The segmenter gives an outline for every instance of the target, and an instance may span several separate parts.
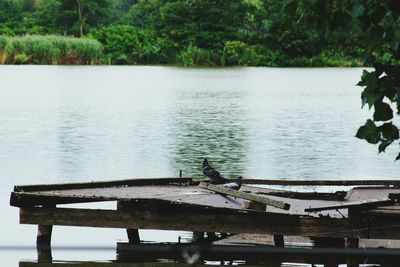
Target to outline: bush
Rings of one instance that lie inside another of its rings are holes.
[[[5,25],[0,25],[0,35],[11,36],[13,36],[15,33],[14,32],[9,26]]]
[[[1,36],[0,34],[0,51],[5,49],[5,48],[7,44],[7,38],[5,36]]]
[[[349,56],[333,51],[329,50],[324,50],[326,51],[323,51],[319,54],[312,57],[307,60],[306,64],[302,64],[305,66],[320,67],[352,67],[361,66],[362,62],[361,61]]]
[[[14,64],[24,64],[28,62],[29,61],[29,57],[26,54],[22,53],[23,54],[19,54],[14,57]]]
[[[4,37],[0,38],[0,54],[2,63],[19,64],[94,64],[99,63],[102,51],[102,46],[98,41],[85,38],[79,38],[51,35],[44,36],[38,35],[24,35],[26,36],[10,37]]]
[[[109,25],[96,29],[91,32],[92,36],[103,44],[104,48],[105,58],[110,61],[111,64],[135,64],[150,61],[154,54],[158,53],[160,49],[158,48],[152,33],[147,30],[140,29],[131,25]]]
[[[242,65],[243,63],[243,58],[246,48],[247,50],[247,45],[244,43],[240,41],[227,41],[224,46],[225,62],[228,65]]]

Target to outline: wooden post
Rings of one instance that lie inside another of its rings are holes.
[[[37,243],[37,249],[38,261],[51,261],[52,259],[51,243],[52,225],[38,225],[38,231],[36,245]]]
[[[346,247],[349,248],[358,248],[359,246],[359,238],[347,238]],[[358,267],[360,262],[358,260],[352,259],[348,259],[347,262],[346,261],[348,267]]]
[[[37,254],[38,262],[46,261],[52,261],[52,254],[51,247],[49,246],[37,246]]]
[[[314,241],[314,246],[317,247],[323,247],[328,248],[326,247],[340,248],[344,248],[345,246],[345,240],[344,238],[336,237],[311,237],[310,239]]]
[[[192,243],[200,243],[204,242],[204,232],[193,232],[192,241]]]
[[[53,225],[43,225],[39,224],[38,227],[37,239],[36,241],[37,249],[38,261],[51,261],[52,259],[51,244],[51,240]],[[54,208],[57,206],[54,204],[49,204],[47,205],[43,205],[43,209],[50,208]]]
[[[53,225],[38,225],[38,229],[37,240],[36,242],[37,246],[50,246],[51,244],[51,238]]]
[[[347,248],[358,248],[359,246],[359,238],[347,238],[347,245],[346,243]]]
[[[139,234],[138,229],[126,229],[128,237],[129,243],[130,244],[140,244],[140,238]]]
[[[282,235],[273,235],[274,243],[276,247],[284,247],[284,236]]]

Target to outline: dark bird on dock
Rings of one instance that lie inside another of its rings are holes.
[[[227,182],[227,179],[222,176],[218,171],[209,164],[207,159],[205,158],[204,158],[202,170],[203,170],[203,174],[207,177],[208,177],[211,184],[223,184]]]
[[[238,176],[235,182],[228,183],[221,185],[224,187],[235,190],[239,190],[241,186],[241,181],[243,177],[242,176]]]

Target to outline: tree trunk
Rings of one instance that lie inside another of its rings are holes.
[[[80,37],[84,36],[83,35],[83,26],[82,11],[80,0],[77,0],[78,14],[79,18],[80,32]]]

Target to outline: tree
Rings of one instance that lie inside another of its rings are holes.
[[[352,12],[353,18],[359,20],[368,40],[366,61],[370,63],[374,68],[373,72],[364,71],[361,80],[358,85],[364,87],[361,97],[363,106],[367,105],[369,109],[374,108],[373,119],[368,119],[365,125],[361,126],[357,132],[356,137],[363,139],[372,144],[378,144],[378,152],[384,152],[387,147],[399,139],[399,128],[394,123],[394,112],[397,108],[396,116],[400,116],[400,6],[400,2],[395,0],[381,1],[371,1],[361,0],[356,2],[353,6]],[[400,152],[396,158],[396,160],[400,160]]]
[[[83,36],[85,32],[89,30],[89,28],[95,26],[100,25],[107,22],[109,13],[109,9],[110,5],[108,0],[60,0],[60,8],[56,16],[56,21],[58,25],[64,33],[77,35],[79,36]]]
[[[364,71],[358,85],[364,88],[361,96],[363,108],[366,104],[369,109],[374,109],[372,119],[368,119],[366,123],[357,130],[356,137],[378,146],[379,153],[384,152],[386,148],[399,139],[399,129],[394,122],[394,113],[397,108],[396,116],[400,116],[400,1],[396,0],[377,1],[371,0],[305,0],[301,1],[289,0],[285,6],[285,11],[295,19],[299,16],[299,10],[302,18],[305,10],[316,15],[317,24],[323,28],[325,33],[334,28],[358,25],[362,33],[359,45],[365,50],[365,64],[375,69],[371,71]],[[396,159],[400,159],[400,152]]]
[[[0,35],[3,34],[10,35],[14,33],[14,30],[13,30],[16,26],[17,22],[21,19],[22,11],[22,4],[20,1],[8,0],[0,0]]]
[[[200,48],[215,49],[222,49],[226,41],[235,40],[239,39],[238,30],[245,21],[247,6],[247,1],[213,0],[192,0],[188,1],[182,0],[175,0],[173,1],[164,1],[160,8],[160,19],[157,25],[157,29],[161,35],[166,37],[183,46],[193,44]]]

